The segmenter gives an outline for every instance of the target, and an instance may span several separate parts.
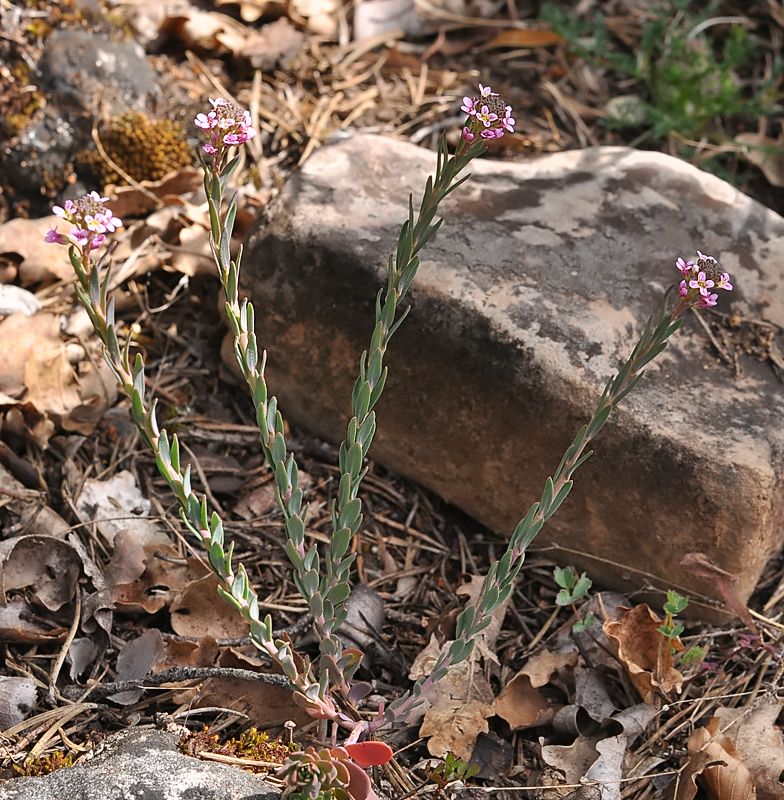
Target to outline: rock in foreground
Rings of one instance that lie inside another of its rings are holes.
[[[423,263],[410,294],[411,313],[390,344],[388,387],[378,406],[379,429],[371,455],[391,469],[419,481],[499,533],[509,535],[596,404],[606,380],[629,355],[649,314],[658,313],[665,288],[680,277],[674,265],[677,256],[693,257],[697,248],[718,258],[737,289],[721,293],[719,311],[784,326],[784,220],[716,178],[668,156],[619,148],[599,148],[557,154],[519,163],[473,162],[473,177],[446,200],[444,226],[422,252]],[[597,581],[628,592],[647,585],[717,594],[712,586],[689,576],[678,566],[685,553],[702,551],[739,577],[739,593],[748,598],[766,561],[784,540],[782,388],[769,364],[741,356],[742,377],[722,362],[691,311],[681,330],[595,441],[593,457],[577,471],[573,494],[540,534],[535,546],[561,545],[558,561],[577,565]],[[243,266],[245,286],[256,306],[260,344],[269,350],[267,378],[286,415],[333,441],[343,438],[359,353],[369,345],[376,291],[386,283],[386,265],[413,190],[415,207],[436,159],[430,151],[384,138],[358,136],[317,151],[285,186],[270,220],[250,235]]]
[[[0,785],[0,800],[277,800],[281,791],[259,777],[235,767],[199,760],[178,752],[176,735],[153,729],[135,729],[131,728],[107,739],[92,759],[76,766],[62,769],[40,778],[17,778]]]

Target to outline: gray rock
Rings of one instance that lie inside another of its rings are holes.
[[[412,312],[390,344],[388,386],[378,406],[379,430],[371,454],[387,466],[424,484],[498,532],[508,536],[595,407],[605,382],[629,355],[648,316],[658,311],[665,288],[679,279],[674,259],[693,256],[697,248],[718,258],[738,289],[722,294],[719,309],[784,326],[784,220],[718,179],[666,155],[619,148],[601,148],[555,154],[518,163],[473,162],[473,178],[447,199],[445,225],[422,253],[423,263],[410,295]],[[702,551],[739,577],[739,594],[748,598],[768,557],[781,546],[784,533],[782,387],[768,364],[741,356],[742,378],[721,362],[691,312],[669,347],[595,440],[594,456],[576,472],[574,492],[539,536],[536,547],[556,542],[571,552],[557,554],[560,562],[577,564],[602,584],[628,592],[648,584],[716,594],[714,587],[685,573],[678,564],[687,552]],[[386,261],[395,244],[410,190],[416,206],[435,161],[434,153],[384,138],[358,137],[318,150],[284,187],[269,223],[250,232],[244,262],[244,284],[256,306],[260,345],[269,349],[268,381],[286,415],[335,442],[343,437],[359,353],[368,347],[376,292],[386,281]]]
[[[153,729],[130,729],[105,739],[94,758],[70,768],[62,769],[40,778],[16,778],[0,784],[0,800],[279,800],[281,791],[256,775],[231,766],[196,759],[178,752],[176,735]]]
[[[143,109],[150,97],[158,94],[155,72],[147,62],[142,47],[134,41],[114,41],[102,35],[81,31],[57,31],[50,36],[39,63],[43,90],[50,94],[61,106],[67,105],[79,110],[96,112],[102,102],[118,112],[132,108]]]
[[[92,120],[106,114],[111,116],[122,113],[130,108],[144,109],[150,101],[160,97],[155,71],[147,63],[143,49],[133,41],[114,41],[100,34],[81,31],[56,31],[49,38],[38,65],[40,73],[40,87],[47,95],[47,105],[13,141],[3,148],[2,161],[11,183],[21,191],[48,189],[61,182],[63,171],[76,154],[90,145]]]

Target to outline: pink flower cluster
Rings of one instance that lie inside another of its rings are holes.
[[[55,228],[47,229],[45,242],[68,245],[74,244],[87,253],[98,248],[103,244],[107,233],[112,233],[122,225],[122,221],[118,218],[104,204],[109,200],[93,191],[75,201],[67,200],[64,207],[56,206],[52,208],[53,213],[72,225],[70,232],[66,235],[58,232]]]
[[[512,116],[512,108],[504,103],[497,93],[492,92],[491,88],[479,84],[480,96],[474,98],[464,97],[461,110],[468,114],[469,118],[462,132],[463,139],[470,144],[478,136],[483,139],[489,140],[501,138],[505,132],[514,132],[515,120]]]
[[[225,100],[219,99],[210,99],[213,109],[207,113],[199,113],[194,120],[195,124],[204,131],[209,140],[203,148],[207,154],[214,155],[232,146],[237,146],[255,137],[257,132],[253,127],[251,117],[249,112]]]
[[[676,266],[683,276],[679,289],[679,295],[684,298],[690,297],[696,301],[696,307],[701,308],[715,306],[718,301],[718,295],[709,291],[714,288],[731,291],[733,287],[728,273],[722,272],[716,259],[697,251],[697,258],[687,261],[682,258],[677,259]]]

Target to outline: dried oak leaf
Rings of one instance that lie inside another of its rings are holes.
[[[754,780],[758,800],[779,800],[784,797],[784,782],[780,779],[784,773],[784,745],[781,728],[775,723],[784,705],[784,701],[773,695],[765,695],[756,701],[751,709],[719,708],[715,715],[724,729],[730,721],[738,720],[736,724],[728,730],[742,761]]]
[[[740,155],[747,161],[761,170],[771,185],[777,187],[784,187],[784,149],[781,141],[767,137],[757,132],[744,132],[735,135],[735,141],[741,144]]]
[[[36,644],[61,640],[67,632],[67,628],[45,628],[38,623],[36,616],[23,597],[15,597],[5,606],[0,606],[0,642],[5,642],[25,644]],[[5,729],[1,724],[0,729]]]
[[[106,570],[106,581],[118,609],[130,613],[155,613],[168,605],[194,580],[203,576],[206,572],[199,562],[193,561],[169,560],[160,556],[176,557],[179,553],[171,544],[163,545],[152,543],[142,545],[132,530],[118,532],[114,539],[114,552],[112,560]]]
[[[194,705],[198,707],[210,707],[214,706],[234,709],[248,715],[259,728],[276,722],[280,724],[287,720],[293,720],[299,728],[312,722],[312,718],[301,708],[294,703],[291,691],[279,686],[253,681],[229,678],[211,679],[205,681]],[[219,657],[218,666],[232,668],[260,670],[258,664],[244,658],[232,648],[227,648]]]
[[[508,598],[493,614],[493,621],[477,639],[471,656],[450,669],[449,673],[430,690],[418,712],[424,716],[419,735],[428,739],[428,750],[434,756],[443,757],[450,751],[466,762],[470,759],[478,735],[489,731],[488,718],[494,714],[493,705],[494,695],[478,660],[483,657],[485,665],[497,662],[493,649],[505,612]],[[451,641],[441,642],[434,633],[428,645],[416,658],[408,677],[416,680],[429,674],[441,653],[449,649]],[[479,576],[472,576],[469,582],[458,588],[457,593],[467,595],[474,603],[485,580]]]
[[[35,705],[37,697],[35,683],[31,677],[9,677],[1,676],[0,681],[0,730],[6,730],[22,722],[28,715]]]
[[[494,702],[494,712],[508,723],[513,731],[549,723],[557,708],[537,690],[549,683],[553,674],[564,668],[573,668],[578,662],[578,652],[551,653],[546,650],[529,659],[524,667],[508,682]]]
[[[693,800],[698,790],[698,782],[705,790],[708,800],[756,800],[757,796],[753,780],[730,739],[718,732],[720,721],[714,717],[708,726],[695,730],[687,742],[689,756],[686,764],[677,780],[673,784],[667,800]]]
[[[146,518],[149,514],[151,505],[138,488],[134,474],[126,469],[105,480],[85,480],[76,504],[76,510],[82,523],[95,521],[98,531],[110,545],[119,531],[131,529],[142,545],[153,544],[159,547],[165,547],[171,544],[169,537]]]
[[[142,216],[156,209],[156,197],[165,203],[172,202],[181,195],[197,189],[203,182],[202,171],[194,167],[185,167],[169,173],[157,181],[143,181],[135,186],[107,186],[106,190],[114,214],[122,219]],[[160,7],[160,3],[153,4]]]
[[[248,635],[248,624],[237,611],[217,594],[218,579],[212,572],[191,582],[170,605],[171,625],[175,633],[179,635],[197,638],[204,636],[211,636],[216,639],[223,638],[240,638]]]
[[[51,611],[56,611],[73,599],[81,571],[81,560],[72,546],[66,542],[52,537],[37,535],[29,535],[13,538],[0,542],[0,603],[5,605],[7,593],[13,590],[31,588],[38,601]]]
[[[683,680],[682,674],[674,667],[670,648],[683,649],[679,639],[667,643],[658,629],[663,622],[645,603],[632,609],[619,608],[613,618],[604,623],[603,630],[616,648],[618,657],[628,673],[630,679],[644,702],[649,703],[658,695],[670,698],[680,692]]]
[[[90,363],[84,363],[81,376],[77,374],[70,362],[84,356],[84,351],[77,347],[75,352],[61,340],[59,317],[46,313],[39,313],[31,317],[17,313],[0,322],[0,338],[5,345],[0,352],[0,392],[33,405],[42,414],[51,418],[65,429],[91,434],[95,425],[117,396],[116,383],[106,364],[95,369]]]
[[[63,227],[63,220],[55,215],[38,219],[13,219],[0,226],[0,253],[18,253],[23,259],[18,268],[18,276],[23,285],[42,283],[50,283],[56,281],[73,279],[73,270],[63,249],[45,242],[46,231],[50,228]]]
[[[160,631],[156,629],[148,629],[135,639],[126,644],[120,652],[117,659],[117,681],[123,681],[143,678],[151,673],[158,664],[163,660],[165,652],[163,639]],[[107,698],[120,705],[130,705],[138,701],[144,692],[143,688],[122,691]]]

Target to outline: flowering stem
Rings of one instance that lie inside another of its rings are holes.
[[[491,623],[493,613],[508,597],[524,561],[526,550],[548,520],[552,517],[571,491],[573,484],[571,477],[577,468],[590,457],[591,453],[584,450],[603,428],[612,411],[643,377],[644,367],[664,351],[668,339],[681,326],[680,314],[689,306],[705,304],[705,295],[698,290],[684,293],[681,285],[681,299],[674,309],[669,309],[671,299],[678,287],[675,283],[665,294],[661,310],[655,325],[653,315],[648,321],[631,355],[617,374],[609,379],[589,423],[583,426],[564,455],[553,477],[547,479],[541,500],[533,504],[517,526],[501,559],[491,565],[476,603],[465,608],[458,617],[454,640],[447,651],[441,654],[429,675],[417,681],[410,691],[390,705],[383,717],[368,724],[371,730],[402,718],[421,701],[421,697],[456,664],[470,656],[476,636]],[[724,288],[732,288],[727,276],[723,273]],[[698,253],[698,263],[710,258]],[[690,270],[696,262],[688,262]]]

